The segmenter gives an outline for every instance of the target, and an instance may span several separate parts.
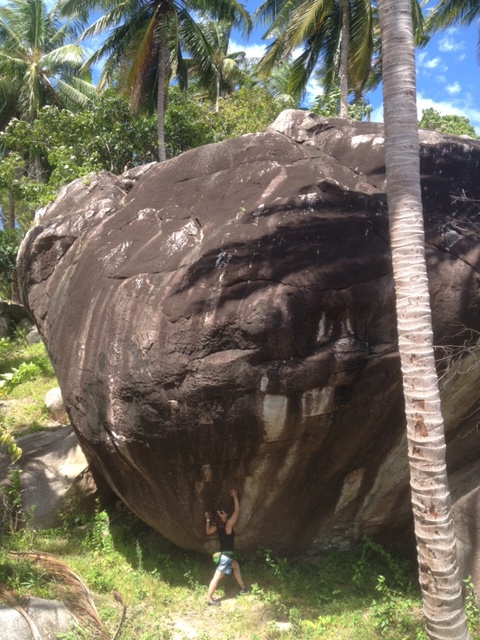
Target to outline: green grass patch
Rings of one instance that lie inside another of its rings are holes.
[[[233,578],[224,578],[217,593],[223,599],[220,607],[206,607],[206,590],[215,568],[209,557],[180,550],[125,509],[97,512],[93,518],[71,519],[61,528],[48,531],[20,531],[1,538],[0,569],[7,588],[25,594],[58,597],[56,580],[37,567],[34,572],[20,556],[10,557],[7,549],[19,552],[33,549],[56,556],[84,581],[92,593],[100,617],[109,634],[113,636],[121,614],[121,607],[111,594],[115,588],[127,604],[127,615],[119,637],[123,640],[199,639],[262,640],[289,639],[313,640],[319,638],[330,640],[421,640],[425,638],[420,594],[418,589],[415,562],[404,553],[388,551],[366,539],[357,549],[346,552],[330,551],[316,558],[293,561],[277,557],[267,550],[239,557],[244,577],[250,588],[248,594],[240,596]],[[470,617],[472,621],[472,638],[478,638],[478,611],[475,606]]]
[[[7,383],[0,391],[0,409],[2,420],[2,425],[13,437],[45,428],[49,418],[44,402],[45,394],[52,388],[58,385],[52,365],[42,342],[30,345],[20,338],[13,341],[5,339],[0,339],[0,380]]]

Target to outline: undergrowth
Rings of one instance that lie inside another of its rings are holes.
[[[45,531],[23,528],[19,519],[20,491],[19,477],[12,476],[9,485],[0,489],[0,584],[20,598],[25,595],[57,599],[74,603],[78,598],[60,578],[53,557],[82,579],[92,593],[97,611],[109,638],[114,638],[123,609],[112,594],[116,589],[127,606],[126,617],[117,640],[294,640],[424,640],[423,615],[414,559],[405,552],[385,548],[367,539],[350,551],[325,551],[322,556],[295,561],[276,556],[270,549],[259,549],[256,553],[238,556],[250,592],[240,597],[233,578],[224,578],[217,592],[222,601],[219,607],[206,607],[206,590],[215,568],[210,558],[181,550],[137,519],[124,507],[96,511],[93,517],[66,515],[61,528]],[[18,380],[12,392],[20,399],[57,384],[43,346],[0,341],[0,374],[20,370],[22,363],[32,364],[39,369],[30,380]],[[466,609],[472,640],[480,640],[480,619],[471,581],[465,581]],[[86,619],[81,626],[57,636],[57,640],[94,640],[98,637]],[[45,554],[48,562],[41,565],[26,554],[33,551]],[[21,423],[17,416],[12,419],[9,411],[12,430]],[[203,522],[191,525],[203,527]]]
[[[44,400],[47,391],[58,385],[52,365],[44,347],[43,343],[29,344],[20,336],[14,340],[0,339],[0,404],[0,424],[5,434],[13,437],[44,429],[49,419]]]
[[[372,640],[420,640],[424,638],[421,599],[416,583],[415,565],[412,560],[367,540],[356,549],[346,552],[327,551],[320,557],[295,561],[277,557],[268,549],[246,556],[239,555],[242,571],[249,586],[249,594],[240,596],[233,578],[226,578],[217,593],[222,600],[220,607],[206,607],[206,588],[215,568],[210,558],[180,550],[122,508],[96,512],[92,518],[68,517],[61,528],[47,531],[23,530],[8,532],[4,527],[1,539],[0,572],[7,589],[15,590],[19,595],[32,594],[58,598],[58,585],[55,578],[36,568],[31,569],[21,555],[10,555],[8,551],[20,552],[32,550],[53,554],[67,564],[74,573],[80,575],[92,593],[101,619],[111,638],[119,621],[120,609],[111,592],[116,589],[127,605],[127,615],[118,639],[126,640],[181,640],[189,638],[213,640],[218,638],[256,640],[299,639]],[[85,637],[78,628],[58,640],[75,640]]]

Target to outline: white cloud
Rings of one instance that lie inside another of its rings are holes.
[[[421,66],[427,57],[428,55],[426,51],[421,51],[423,52],[418,53],[417,58],[418,64]]]
[[[440,40],[439,45],[439,50],[443,52],[457,52],[465,50],[465,45],[464,41],[455,41],[451,36],[447,35]]]
[[[304,98],[302,101],[302,106],[310,106],[314,99],[323,93],[323,88],[315,78],[312,75],[308,82]]]
[[[448,68],[439,56],[431,58],[427,52],[423,51],[417,55],[417,72],[425,74],[430,74],[431,70],[436,70],[440,72],[446,72]]]
[[[440,58],[436,57],[435,58],[428,60],[424,63],[424,66],[428,69],[432,69],[437,68],[440,62]]]
[[[265,44],[252,44],[250,45],[240,44],[230,39],[229,48],[229,52],[244,51],[247,58],[260,59],[266,54],[267,48]]]
[[[457,81],[450,85],[447,85],[446,89],[449,94],[452,95],[458,94],[461,90],[461,86],[460,85]]]
[[[422,74],[425,76],[430,76],[433,70],[439,74],[439,80],[442,76],[442,75],[448,71],[448,68],[443,61],[441,57],[437,56],[432,58],[429,56],[427,52],[423,51],[417,55],[417,74]]]

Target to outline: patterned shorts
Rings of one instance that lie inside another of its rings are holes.
[[[229,575],[232,573],[232,558],[227,555],[223,554],[221,554],[219,563],[218,563],[217,567],[217,571],[218,571],[224,574]]]

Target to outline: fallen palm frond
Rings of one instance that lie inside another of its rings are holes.
[[[88,588],[81,579],[62,561],[52,554],[36,552],[8,552],[12,556],[27,559],[33,564],[39,564],[50,574],[57,583],[61,598],[64,603],[89,633],[89,637],[101,640],[111,640],[98,614],[94,601]]]
[[[112,594],[116,601],[120,604],[122,608],[122,612],[120,620],[115,633],[112,640],[116,640],[119,634],[126,616],[126,606],[122,597],[119,592],[114,588]]]

